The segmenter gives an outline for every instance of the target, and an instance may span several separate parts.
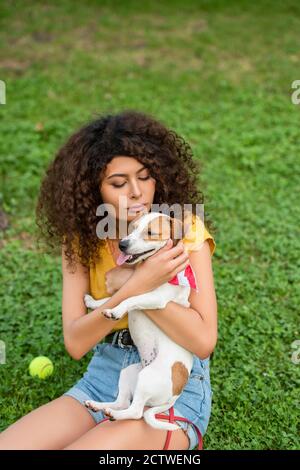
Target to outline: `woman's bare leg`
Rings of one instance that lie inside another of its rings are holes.
[[[108,421],[101,423],[83,435],[76,441],[64,448],[64,450],[120,450],[162,450],[166,441],[167,431],[155,429],[147,424],[143,419],[136,420],[130,419],[131,420]],[[182,429],[172,432],[169,448],[171,450],[187,450],[189,447],[189,438]]]
[[[62,396],[30,412],[11,425],[0,434],[0,450],[19,449],[52,450],[61,449],[80,438],[84,434],[96,426],[96,423],[86,408],[74,398],[69,396]]]

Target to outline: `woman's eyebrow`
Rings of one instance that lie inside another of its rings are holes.
[[[129,175],[127,174],[116,173],[116,174],[111,175],[108,177],[106,178],[109,179],[113,177],[118,176],[125,177]],[[142,171],[142,170],[146,168],[145,166],[141,167],[136,173],[138,173]]]

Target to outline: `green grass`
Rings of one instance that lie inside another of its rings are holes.
[[[291,83],[299,78],[300,48],[299,44],[300,8],[298,1],[163,1],[158,3],[130,1],[74,2],[64,0],[59,2],[6,2],[1,5],[0,41],[7,45],[2,49],[0,78],[7,83],[7,104],[0,107],[1,141],[1,183],[0,204],[9,216],[10,228],[0,235],[0,292],[1,298],[0,337],[6,344],[6,364],[0,365],[0,430],[35,408],[63,394],[83,373],[91,357],[91,352],[78,362],[71,359],[64,348],[61,320],[61,280],[60,259],[42,253],[34,246],[34,209],[40,181],[47,164],[70,133],[97,113],[133,108],[152,113],[186,138],[203,165],[202,181],[207,213],[215,221],[217,249],[213,261],[219,318],[219,338],[211,366],[211,380],[214,393],[212,414],[205,440],[205,449],[297,449],[300,444],[297,416],[299,392],[300,365],[291,361],[293,341],[300,339],[299,324],[300,291],[299,286],[300,213],[299,196],[299,107],[291,103]],[[46,381],[33,380],[28,373],[29,360],[40,354],[49,356],[55,364],[54,376]]]

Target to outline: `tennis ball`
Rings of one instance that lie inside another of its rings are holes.
[[[32,377],[37,376],[41,379],[44,379],[52,374],[53,372],[54,367],[52,362],[48,357],[44,356],[38,356],[31,361],[29,367],[29,372]]]

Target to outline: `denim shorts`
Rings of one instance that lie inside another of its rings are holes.
[[[102,402],[112,402],[116,400],[118,395],[118,386],[120,371],[130,365],[136,363],[141,362],[140,356],[135,345],[118,345],[114,341],[111,343],[98,343],[93,349],[94,354],[82,378],[64,394],[74,398],[84,405],[84,400],[92,400]],[[206,431],[210,417],[212,394],[210,382],[209,363],[209,357],[203,360],[194,354],[192,370],[188,381],[179,397],[174,404],[174,415],[186,418],[197,426],[203,436]],[[193,425],[183,421],[175,421],[184,431],[189,438],[189,451],[198,446],[198,437]],[[102,411],[95,412],[87,408],[97,424],[101,421],[106,418]],[[170,411],[166,411],[164,414],[168,416]]]

